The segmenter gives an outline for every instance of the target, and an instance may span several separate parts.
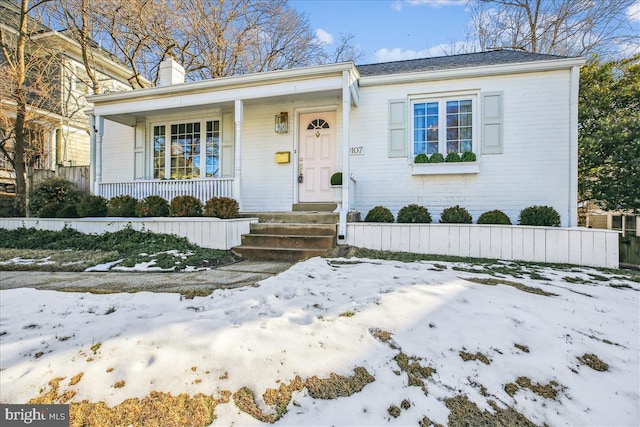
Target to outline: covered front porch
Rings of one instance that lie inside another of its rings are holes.
[[[169,201],[178,195],[191,195],[205,202],[213,197],[230,197],[237,200],[242,211],[288,211],[294,203],[325,200],[313,200],[302,186],[316,182],[329,187],[327,174],[339,171],[350,178],[349,151],[350,111],[358,105],[357,72],[352,62],[179,84],[174,84],[139,90],[92,96],[90,100],[94,105],[91,115],[91,189],[93,193],[109,198],[125,194],[139,199],[156,194]],[[320,176],[312,177],[313,169],[305,137],[324,142],[325,120],[331,125],[329,137],[336,154]],[[350,185],[343,185],[340,207],[340,237],[346,233],[346,217],[350,207]],[[284,129],[274,124],[274,115],[287,117]],[[318,126],[313,129],[307,127],[313,122]]]

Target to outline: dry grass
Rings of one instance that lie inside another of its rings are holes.
[[[488,285],[493,286],[500,284],[510,286],[521,291],[534,294],[545,296],[559,296],[553,293],[547,292],[539,288],[527,286],[521,283],[495,278],[484,278],[468,277],[464,277],[463,280],[469,281],[475,283]]]
[[[590,353],[581,356],[577,358],[582,364],[588,366],[593,369],[601,372],[608,371],[609,365],[601,360],[594,354]]]
[[[522,352],[529,353],[530,351],[528,347],[528,346],[516,343],[514,343],[514,347],[515,347],[522,351]]]
[[[420,358],[413,356],[409,357],[405,353],[401,352],[393,358],[394,359],[402,371],[406,373],[408,378],[408,386],[421,386],[426,395],[427,392],[424,380],[428,378],[437,371],[433,368],[420,366]]]
[[[516,379],[515,383],[509,383],[504,386],[504,389],[512,398],[520,388],[526,388],[540,396],[549,399],[555,399],[559,391],[565,388],[555,381],[552,381],[547,384],[534,383],[527,377],[521,376]]]
[[[74,385],[78,383],[82,378],[84,374],[82,371],[70,379],[69,385],[73,386]]]
[[[488,366],[491,362],[489,358],[482,353],[478,352],[474,354],[469,353],[464,351],[460,351],[459,356],[465,361],[473,361],[478,360]]]
[[[174,396],[169,393],[153,391],[150,395],[140,399],[136,398],[128,399],[117,405],[110,407],[103,402],[91,403],[86,401],[70,403],[70,427],[117,427],[122,426],[145,427],[200,427],[210,425],[215,418],[214,410],[219,403],[229,403],[230,392],[223,392],[219,399],[202,394],[191,396],[184,394]],[[59,390],[60,382],[65,378],[59,377],[49,381],[49,390],[30,400],[28,404],[59,404],[68,403],[75,395],[75,391],[67,391],[61,394]],[[71,383],[76,378],[81,378],[81,373],[72,378]]]
[[[510,406],[505,409],[499,407],[494,401],[489,401],[493,409],[493,413],[487,410],[480,410],[475,403],[471,402],[466,396],[459,395],[444,400],[447,407],[450,411],[448,422],[448,426],[490,426],[505,427],[509,426],[528,427],[535,427],[537,426]],[[422,425],[427,426],[432,423],[426,424],[427,419],[423,419]]]

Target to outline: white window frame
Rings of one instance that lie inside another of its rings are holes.
[[[154,179],[171,179],[171,126],[192,123],[200,123],[200,160],[207,158],[201,154],[206,153],[206,146],[207,122],[213,122],[218,121],[218,165],[218,176],[206,177],[206,167],[199,165],[200,173],[200,177],[184,178],[177,178],[183,180],[217,179],[222,177],[222,148],[222,119],[220,115],[212,115],[200,116],[193,117],[183,116],[173,118],[170,120],[157,120],[149,122],[148,126],[150,162],[150,176]],[[154,165],[155,156],[154,143],[154,128],[157,126],[165,126],[164,176],[160,178],[155,178]]]
[[[415,123],[414,116],[414,105],[422,103],[438,102],[438,152],[442,154],[446,157],[447,153],[446,132],[446,101],[453,101],[472,100],[472,152],[478,156],[479,154],[479,136],[478,129],[479,125],[478,96],[478,92],[464,92],[460,93],[432,96],[418,96],[410,97],[409,108],[409,132],[408,151],[409,152],[411,164],[418,153],[414,153],[414,127]]]

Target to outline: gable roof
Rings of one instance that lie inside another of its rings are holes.
[[[426,58],[360,65],[356,66],[362,77],[380,76],[384,75],[446,70],[475,67],[554,60],[567,59],[569,57],[534,53],[512,50],[495,50],[491,51]]]

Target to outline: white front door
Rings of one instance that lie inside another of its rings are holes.
[[[330,202],[334,200],[333,192],[330,186],[330,177],[335,172],[336,158],[335,112],[322,113],[301,114],[299,118],[300,127],[299,170],[299,202]]]

